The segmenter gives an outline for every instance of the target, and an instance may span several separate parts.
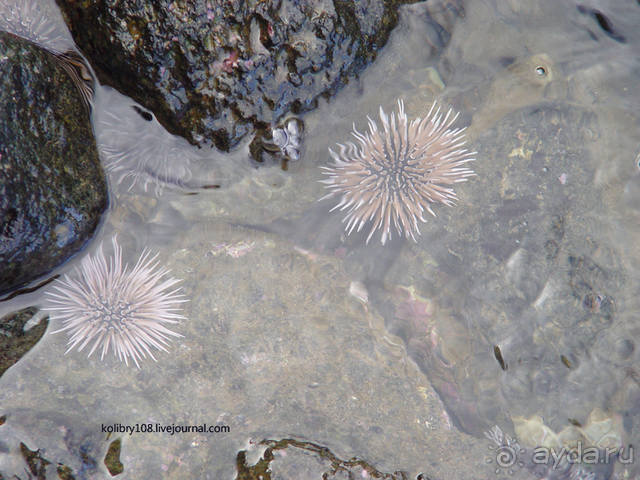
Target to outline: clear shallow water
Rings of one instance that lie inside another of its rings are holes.
[[[456,20],[448,47],[439,58],[430,54],[423,5],[409,6],[377,62],[330,101],[305,117],[305,148],[302,161],[283,171],[277,166],[254,169],[246,158],[246,146],[233,153],[233,163],[217,152],[186,152],[193,178],[219,182],[221,188],[194,194],[168,185],[160,196],[112,177],[112,208],[90,251],[117,232],[128,261],[134,261],[145,246],[160,252],[161,261],[183,280],[188,320],[175,329],[185,336],[138,370],[65,350],[65,335],[46,335],[32,351],[0,378],[0,404],[7,419],[0,436],[11,451],[0,459],[0,471],[20,475],[25,467],[16,446],[21,442],[46,451],[46,458],[82,471],[82,452],[102,460],[111,439],[101,432],[100,424],[171,423],[225,423],[230,433],[123,436],[121,460],[129,478],[234,478],[236,453],[262,438],[298,438],[328,447],[342,459],[358,456],[386,473],[404,469],[412,479],[421,471],[433,478],[498,478],[492,444],[482,433],[496,425],[528,446],[538,445],[545,427],[558,434],[574,420],[586,428],[610,420],[605,429],[625,445],[638,443],[638,259],[640,189],[637,81],[640,7],[633,1],[590,4],[607,16],[611,32],[571,3],[484,2],[466,4],[465,16]],[[333,202],[316,202],[324,194],[319,167],[328,161],[327,148],[348,139],[354,121],[360,131],[382,104],[389,111],[403,97],[409,117],[423,116],[434,98],[462,111],[461,124],[469,124],[469,145],[478,153],[474,168],[478,176],[457,188],[459,206],[437,209],[438,216],[422,226],[419,242],[363,243],[367,233],[344,238],[340,215],[328,212]],[[3,305],[5,311],[43,302],[41,291]],[[636,465],[616,465],[615,478],[636,478]],[[500,368],[493,347],[499,346],[508,370]],[[109,477],[101,462],[94,478]],[[588,418],[597,408],[604,412],[598,419]],[[525,468],[515,475],[535,479]]]

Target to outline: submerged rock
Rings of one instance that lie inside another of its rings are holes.
[[[13,470],[18,471],[26,476],[13,475],[13,478],[35,478],[43,480],[51,479],[72,480],[78,478],[95,478],[98,462],[91,449],[83,440],[82,435],[65,426],[60,427],[59,431],[65,437],[63,450],[38,448],[38,439],[29,438],[29,441],[22,441],[24,435],[19,426],[15,424],[10,416],[2,415],[0,419],[0,432],[2,436],[0,443],[0,450],[4,454],[3,461],[3,473]],[[105,465],[113,465],[112,445],[120,440],[112,441],[104,461]],[[65,452],[74,465],[74,469],[64,462],[56,461],[61,452]],[[53,411],[46,411],[47,418],[44,423],[50,424],[52,418],[57,418],[57,413]],[[112,474],[117,475],[122,472]],[[1,474],[0,478],[4,478]]]
[[[3,267],[0,273],[0,293],[7,292],[34,280],[59,265],[82,248],[94,231],[108,202],[106,180],[100,164],[88,114],[80,92],[58,57],[30,42],[4,32],[0,32],[0,263]]]
[[[625,286],[631,281],[618,252],[602,236],[602,219],[594,213],[605,204],[600,192],[592,186],[593,171],[590,139],[599,133],[600,127],[592,111],[557,102],[552,104],[542,102],[507,115],[473,142],[484,162],[476,162],[478,178],[464,193],[474,202],[460,205],[467,213],[452,215],[443,214],[423,227],[422,238],[413,251],[402,252],[386,279],[386,289],[371,289],[371,305],[383,312],[388,330],[402,339],[415,363],[425,372],[445,405],[454,425],[466,432],[480,437],[494,425],[507,428],[515,417],[542,416],[553,431],[560,431],[568,418],[575,418],[584,424],[593,407],[603,405],[616,393],[637,358],[632,330],[619,309],[626,297]],[[568,178],[563,184],[560,178],[564,172]]]
[[[334,480],[348,478],[377,478],[387,480],[408,480],[409,476],[406,472],[398,471],[391,473],[381,472],[364,460],[354,457],[347,460],[340,459],[327,447],[309,442],[288,438],[280,440],[264,440],[257,443],[258,447],[264,448],[264,452],[258,460],[251,466],[247,461],[248,454],[255,453],[250,450],[241,450],[236,457],[237,471],[236,480],[269,480],[273,478],[318,478]],[[418,478],[425,478],[421,473]]]
[[[39,320],[37,325],[25,331],[25,327],[38,311],[36,307],[28,307],[28,308],[6,315],[0,319],[0,377],[9,368],[13,365],[37,343],[44,334],[48,324],[48,317]]]
[[[89,5],[71,0],[57,0],[76,42],[91,62],[101,82],[113,86],[151,110],[170,133],[182,135],[193,144],[214,143],[219,149],[228,150],[256,127],[265,129],[290,112],[297,113],[314,108],[319,96],[332,94],[374,59],[397,21],[397,7],[406,0],[374,0],[354,2],[334,2],[327,0],[310,3],[287,0],[249,3],[236,1],[202,0],[187,3],[164,0],[156,2],[122,2],[115,5],[103,0],[93,2]]]

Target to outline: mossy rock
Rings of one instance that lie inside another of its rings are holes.
[[[56,56],[30,42],[4,32],[0,32],[0,216],[0,264],[4,265],[0,273],[0,293],[8,292],[34,280],[55,268],[81,249],[95,230],[108,203],[106,180],[100,163],[87,108],[78,89]]]

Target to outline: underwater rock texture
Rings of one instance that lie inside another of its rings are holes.
[[[237,1],[201,0],[186,3],[165,0],[151,3],[138,1],[113,3],[102,0],[89,3],[72,0],[57,0],[76,42],[92,64],[101,82],[113,86],[151,110],[171,133],[182,135],[194,144],[212,143],[226,151],[257,126],[264,128],[289,112],[297,113],[314,108],[318,97],[332,94],[374,59],[397,21],[397,7],[403,0],[369,0],[354,2],[335,2],[327,0],[310,3],[287,0],[250,3]]]
[[[236,460],[238,472],[234,480],[264,480],[294,478],[321,478],[325,480],[333,480],[351,478],[376,478],[386,480],[409,480],[406,472],[383,473],[365,461],[355,457],[348,460],[343,460],[337,457],[329,448],[309,442],[292,439],[264,440],[258,443],[259,447],[266,446],[260,459],[253,465],[247,464],[247,456],[249,452],[243,450],[239,452]]]
[[[466,207],[478,223],[465,224],[464,216],[448,215],[442,225],[424,229],[424,247],[417,255],[402,254],[386,279],[391,284],[413,278],[415,282],[381,292],[373,291],[372,297],[383,299],[378,306],[388,320],[386,328],[405,340],[410,355],[429,377],[448,410],[456,427],[479,437],[493,425],[508,425],[518,416],[542,415],[552,428],[560,430],[568,418],[576,418],[583,424],[594,406],[604,404],[615,395],[638,357],[634,347],[635,332],[627,327],[618,306],[631,300],[630,278],[617,253],[606,246],[606,234],[596,214],[607,202],[596,188],[585,189],[593,175],[592,158],[589,148],[601,129],[594,114],[588,110],[560,104],[540,104],[511,113],[475,141],[480,157],[496,159],[492,169],[477,161],[478,181],[470,184],[467,194],[475,203]],[[503,361],[497,360],[494,347],[498,347]]]
[[[54,268],[79,250],[94,231],[107,204],[107,191],[105,177],[100,164],[87,109],[76,86],[54,55],[27,41],[0,31],[0,220],[0,263],[3,267],[0,273],[0,293],[9,291],[33,280]]]
[[[169,353],[135,370],[109,357],[104,363],[79,351],[63,357],[65,338],[49,334],[32,352],[1,378],[0,402],[8,418],[0,433],[5,438],[12,432],[0,471],[20,476],[25,464],[17,445],[27,437],[37,439],[28,448],[45,450],[47,460],[71,467],[76,478],[109,477],[102,459],[114,438],[122,438],[120,458],[126,478],[201,479],[257,479],[260,465],[269,466],[272,478],[319,478],[326,471],[329,479],[370,478],[402,480],[401,470],[412,480],[421,472],[434,479],[472,478],[477,465],[442,461],[457,447],[473,458],[484,458],[485,445],[472,446],[470,438],[450,428],[440,402],[428,381],[408,359],[401,345],[385,342],[383,320],[348,292],[351,280],[336,257],[300,250],[278,236],[205,218],[180,231],[180,241],[168,243],[169,254],[162,257],[163,264],[185,278],[185,287],[192,301],[185,305],[190,320],[181,326],[184,338],[172,344]],[[105,435],[100,425],[148,423],[170,425],[202,424],[228,426],[230,431],[216,433]],[[259,461],[265,447],[271,446],[275,461]],[[276,445],[259,443],[266,439],[276,440]]]
[[[9,368],[14,364],[36,344],[44,334],[48,324],[48,317],[39,320],[37,325],[25,331],[25,326],[39,310],[34,307],[30,307],[4,316],[0,319],[0,377]]]

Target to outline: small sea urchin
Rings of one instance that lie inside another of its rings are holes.
[[[391,239],[392,225],[400,236],[415,239],[420,234],[418,220],[425,222],[424,214],[425,210],[435,216],[430,204],[439,203],[452,206],[457,198],[451,185],[465,181],[475,173],[464,165],[474,160],[475,153],[465,149],[465,128],[450,129],[459,115],[450,108],[445,115],[435,102],[424,119],[418,118],[409,123],[402,101],[398,100],[399,111],[388,116],[380,106],[380,117],[384,131],[380,130],[374,121],[368,117],[369,132],[361,133],[354,128],[353,135],[359,143],[348,142],[344,145],[338,144],[339,152],[328,149],[334,163],[321,169],[330,177],[322,182],[331,191],[321,199],[341,195],[340,202],[330,210],[348,211],[343,221],[348,234],[355,230],[359,232],[368,221],[373,223],[366,241],[370,240],[376,230],[382,230],[381,240],[382,244]]]
[[[144,251],[131,271],[127,264],[122,265],[122,251],[114,235],[113,241],[114,255],[107,262],[101,246],[95,256],[88,255],[82,261],[74,276],[67,275],[56,283],[52,290],[46,293],[48,297],[47,308],[54,320],[61,320],[63,327],[53,333],[68,331],[69,337],[67,353],[76,347],[81,351],[93,341],[88,357],[101,345],[101,360],[111,347],[115,356],[127,364],[130,358],[139,368],[139,361],[148,355],[155,361],[151,347],[165,351],[169,338],[183,336],[166,328],[164,324],[175,324],[185,318],[180,313],[180,304],[187,301],[179,288],[173,288],[180,280],[168,276],[169,269],[158,267],[157,254],[152,256],[148,250]]]

